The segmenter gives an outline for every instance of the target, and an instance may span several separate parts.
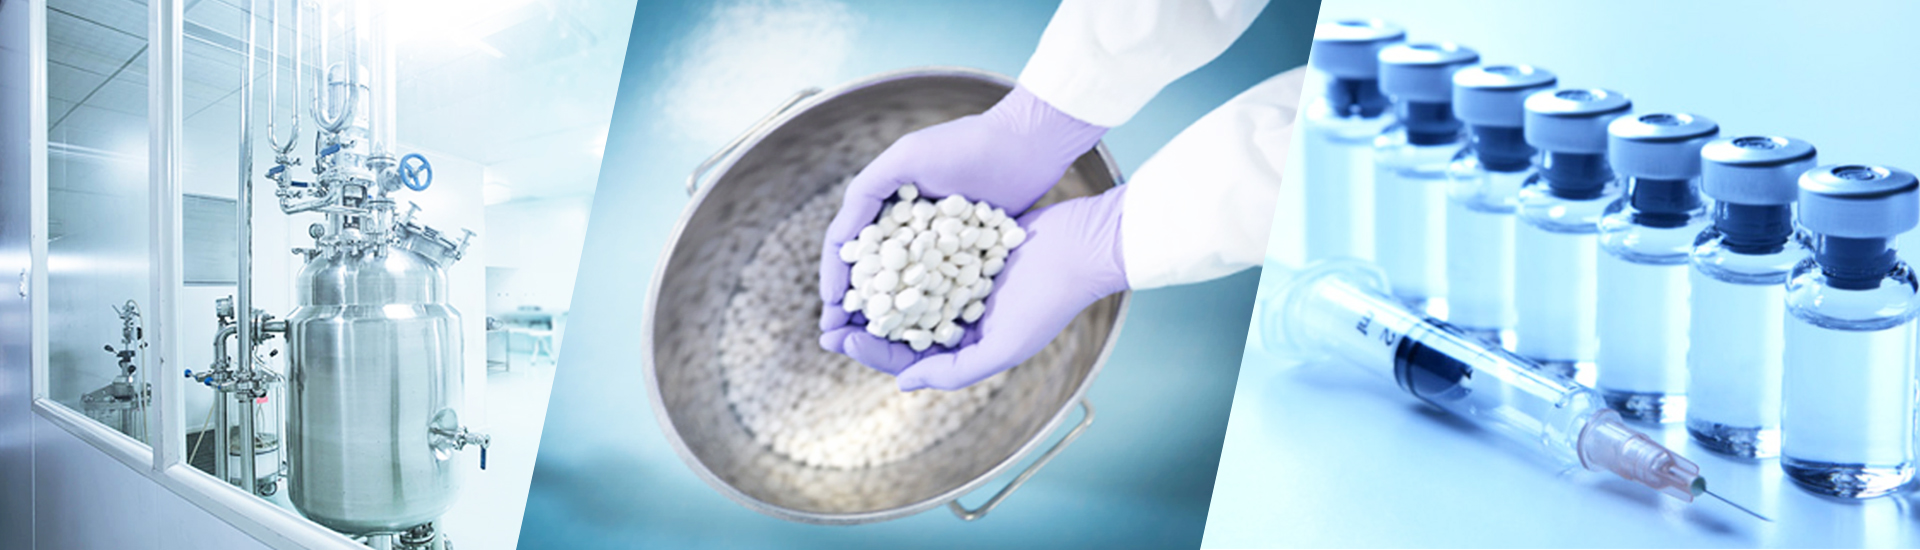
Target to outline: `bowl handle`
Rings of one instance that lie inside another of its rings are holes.
[[[715,165],[735,151],[750,138],[763,134],[772,124],[774,120],[804,99],[820,93],[823,89],[816,87],[811,87],[798,92],[782,102],[779,106],[697,166],[685,183],[686,191],[690,196],[696,193],[701,178]]]
[[[1095,412],[1088,399],[1083,398],[1078,402],[1083,412],[1083,418],[1073,429],[1068,432],[1045,453],[1040,456],[1014,479],[978,508],[969,510],[959,503],[957,499],[949,502],[949,509],[963,521],[972,521],[982,518],[1016,490],[1085,431],[1094,420]]]

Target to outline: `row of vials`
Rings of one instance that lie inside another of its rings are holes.
[[[1920,194],[1913,174],[1883,165],[1818,163],[1814,146],[1796,138],[1767,135],[1721,136],[1716,122],[1694,113],[1635,113],[1627,96],[1607,89],[1558,87],[1555,75],[1537,66],[1481,64],[1477,52],[1452,43],[1408,43],[1401,28],[1375,19],[1325,23],[1316,30],[1312,64],[1327,87],[1306,111],[1307,257],[1370,256],[1386,271],[1394,296],[1458,327],[1498,342],[1550,372],[1592,385],[1623,415],[1646,423],[1684,422],[1692,438],[1717,453],[1750,458],[1776,457],[1795,483],[1820,494],[1864,499],[1901,490],[1914,476],[1916,402],[1914,317],[1920,306],[1914,274],[1892,249],[1893,238],[1920,224]],[[1355,238],[1371,232],[1371,246]]]

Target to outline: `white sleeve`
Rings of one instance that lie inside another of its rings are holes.
[[[1246,30],[1266,4],[1268,0],[1065,0],[1055,13],[1018,81],[1040,98],[1073,117],[1099,126],[1114,127],[1127,121],[1165,86],[1217,57]]]
[[[1186,128],[1143,165],[1128,182],[1120,225],[1123,259],[1130,289],[1142,289],[1205,281],[1262,263],[1302,92],[1305,66],[1282,73],[1248,89]]]

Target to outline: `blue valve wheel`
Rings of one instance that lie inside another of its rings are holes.
[[[399,165],[403,184],[408,188],[416,192],[423,191],[429,187],[433,178],[433,172],[430,162],[423,156],[417,153],[409,153],[401,158]]]

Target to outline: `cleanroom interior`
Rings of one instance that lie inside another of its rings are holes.
[[[168,442],[188,464],[209,472],[223,452],[214,442],[216,391],[182,372],[202,373],[215,362],[216,302],[239,290],[237,190],[243,179],[251,186],[251,307],[283,320],[301,304],[295,282],[308,260],[293,249],[316,247],[309,226],[328,223],[326,213],[283,213],[267,171],[275,166],[274,142],[288,144],[295,184],[314,178],[316,81],[326,77],[317,33],[331,38],[325,55],[337,62],[380,33],[391,51],[389,78],[371,75],[369,106],[390,92],[395,154],[418,153],[431,161],[431,186],[393,193],[396,217],[417,204],[416,220],[456,244],[465,229],[475,234],[445,270],[445,300],[458,314],[460,423],[491,435],[491,456],[483,473],[473,452],[453,453],[466,485],[438,527],[466,547],[509,547],[516,535],[560,346],[634,2],[539,1],[415,2],[181,0],[179,143],[179,285],[153,288],[154,206],[167,201],[152,196],[150,106],[159,78],[151,72],[148,2],[51,0],[44,5],[45,81],[46,397],[148,444],[148,411],[160,384],[182,384],[178,409],[185,439]],[[266,375],[264,397],[255,401],[258,495],[290,510],[281,441],[286,422],[286,383],[291,355],[286,337],[269,335],[252,354]],[[243,128],[249,10],[253,10],[252,110]],[[172,327],[173,356],[160,360],[149,346],[149,327]],[[252,171],[243,178],[239,166],[249,149]],[[118,381],[120,401],[101,395]],[[131,374],[115,358],[127,348]],[[239,443],[228,466],[238,470]]]

